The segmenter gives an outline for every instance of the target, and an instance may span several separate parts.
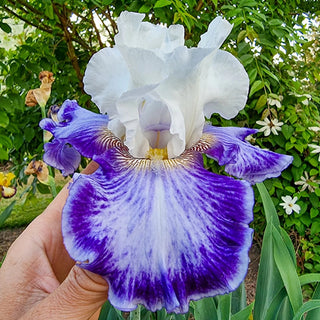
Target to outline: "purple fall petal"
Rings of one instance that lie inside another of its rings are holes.
[[[110,283],[109,298],[111,303],[120,310],[134,310],[139,303],[154,311],[165,307],[168,312],[186,313],[190,299],[197,300],[204,297],[227,293],[236,289],[244,278],[248,267],[248,253],[251,243],[252,231],[248,225],[252,219],[253,193],[249,183],[207,172],[202,166],[202,156],[197,153],[187,152],[175,160],[154,161],[141,159],[134,159],[115,148],[93,159],[100,164],[100,168],[92,175],[75,175],[68,199],[63,211],[62,226],[65,245],[72,258],[81,262],[82,267],[102,275]]]
[[[40,127],[51,132],[56,139],[70,144],[84,156],[92,158],[91,157],[96,154],[100,154],[105,151],[106,147],[103,141],[103,134],[108,131],[108,117],[105,115],[97,114],[80,107],[75,100],[66,100],[61,107],[57,115],[59,121],[57,122],[51,119],[43,119],[40,123]]]
[[[268,178],[271,178],[279,176],[283,170],[289,166],[294,159],[290,156],[276,153],[253,146],[251,144],[244,140],[246,136],[258,132],[254,129],[230,127],[215,127],[208,125],[204,128],[204,134],[211,136],[211,144],[209,148],[203,152],[218,161],[219,165],[225,165],[225,171],[233,176],[244,179],[253,184],[260,182]]]
[[[119,140],[108,130],[108,116],[94,113],[79,106],[76,101],[66,100],[61,107],[57,114],[58,122],[49,118],[43,119],[40,123],[40,127],[45,130],[49,131],[54,135],[54,140],[50,143],[45,145],[45,151],[44,160],[49,164],[68,173],[73,173],[76,168],[75,164],[80,162],[78,154],[91,158],[95,155],[102,154],[105,150],[118,144]],[[76,150],[68,149],[69,144]],[[68,156],[66,160],[63,159],[63,154]],[[72,172],[71,166],[75,167]]]
[[[45,153],[43,156],[43,160],[49,165],[60,170],[64,176],[70,175],[77,169],[79,165],[81,160],[81,156],[79,152],[69,145],[59,141],[58,139],[54,139],[53,141],[44,145],[44,149]]]

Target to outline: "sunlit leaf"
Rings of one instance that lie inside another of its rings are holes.
[[[13,209],[16,202],[16,200],[13,201],[4,209],[0,215],[0,227],[10,215],[11,214]]]

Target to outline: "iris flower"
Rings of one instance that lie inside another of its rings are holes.
[[[49,178],[49,171],[47,166],[43,161],[39,160],[32,160],[28,165],[24,172],[27,175],[31,175],[35,174],[37,178],[41,183],[48,184]]]
[[[8,173],[0,172],[0,201],[2,197],[5,198],[9,198],[13,197],[16,193],[16,188],[14,187],[12,187],[12,181],[15,177],[15,175],[14,174],[10,172]]]
[[[197,48],[185,48],[183,27],[179,25],[167,27],[144,22],[142,14],[123,12],[117,22],[119,31],[113,48],[104,48],[93,56],[86,69],[84,80],[85,89],[99,108],[102,114],[93,113],[80,107],[76,101],[65,100],[55,119],[43,119],[40,126],[53,134],[54,140],[45,145],[45,161],[68,175],[78,167],[81,155],[91,158],[101,166],[92,175],[74,174],[67,201],[63,210],[62,227],[65,246],[71,256],[80,266],[103,276],[109,282],[109,300],[118,309],[128,311],[135,309],[139,303],[154,311],[165,307],[168,312],[187,313],[189,301],[227,293],[236,289],[245,277],[248,265],[248,251],[251,245],[252,231],[248,225],[252,221],[253,193],[251,184],[279,175],[292,161],[291,157],[260,149],[245,141],[245,137],[258,131],[249,128],[214,127],[206,123],[205,118],[216,112],[226,119],[232,118],[245,106],[249,81],[243,66],[229,53],[218,49],[233,27],[220,17],[212,21]],[[202,154],[206,154],[222,165],[227,173],[237,178],[215,174],[204,169]]]

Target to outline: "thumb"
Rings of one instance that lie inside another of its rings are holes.
[[[64,320],[88,320],[103,304],[107,300],[108,294],[108,284],[102,277],[89,271],[82,269],[75,265],[71,270],[67,277],[58,288],[28,312],[28,317],[22,319],[27,320],[31,319]]]

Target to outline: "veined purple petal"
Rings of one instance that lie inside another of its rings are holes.
[[[61,171],[64,176],[66,176],[74,173],[74,172],[78,167],[80,163],[81,159],[80,153],[71,146],[62,142],[55,138],[53,141],[45,144],[44,147],[45,153],[43,156],[43,160],[49,165]]]
[[[53,141],[45,145],[45,151],[44,160],[49,164],[63,171],[67,174],[72,173],[76,167],[76,164],[80,162],[78,153],[86,157],[91,157],[102,153],[107,149],[116,145],[121,142],[108,130],[108,117],[105,115],[97,114],[82,108],[78,105],[76,101],[66,100],[61,107],[57,114],[58,122],[48,118],[44,119],[40,122],[40,127],[45,130],[50,131],[54,137]],[[71,150],[69,144],[73,147]],[[72,172],[72,167],[74,168]]]
[[[215,127],[207,125],[204,130],[204,134],[209,136],[207,140],[210,140],[207,150],[203,151],[204,153],[218,161],[219,165],[225,165],[225,171],[233,176],[244,179],[252,184],[260,182],[268,178],[271,178],[279,176],[283,170],[289,166],[294,159],[290,156],[276,153],[256,147],[245,141],[245,137],[258,131],[254,129],[230,127]]]
[[[120,154],[119,149],[115,148],[93,159],[100,164],[100,168],[92,175],[75,175],[68,199],[63,211],[62,226],[65,245],[72,258],[80,262],[80,266],[102,275],[109,282],[109,300],[118,309],[127,311],[135,309],[139,303],[154,311],[165,307],[168,312],[187,313],[189,301],[226,293],[236,289],[244,278],[248,267],[248,251],[251,245],[252,231],[248,225],[252,219],[253,193],[249,183],[209,172],[202,167],[202,158],[199,153],[189,151],[179,158],[159,161],[132,158],[128,155]]]

